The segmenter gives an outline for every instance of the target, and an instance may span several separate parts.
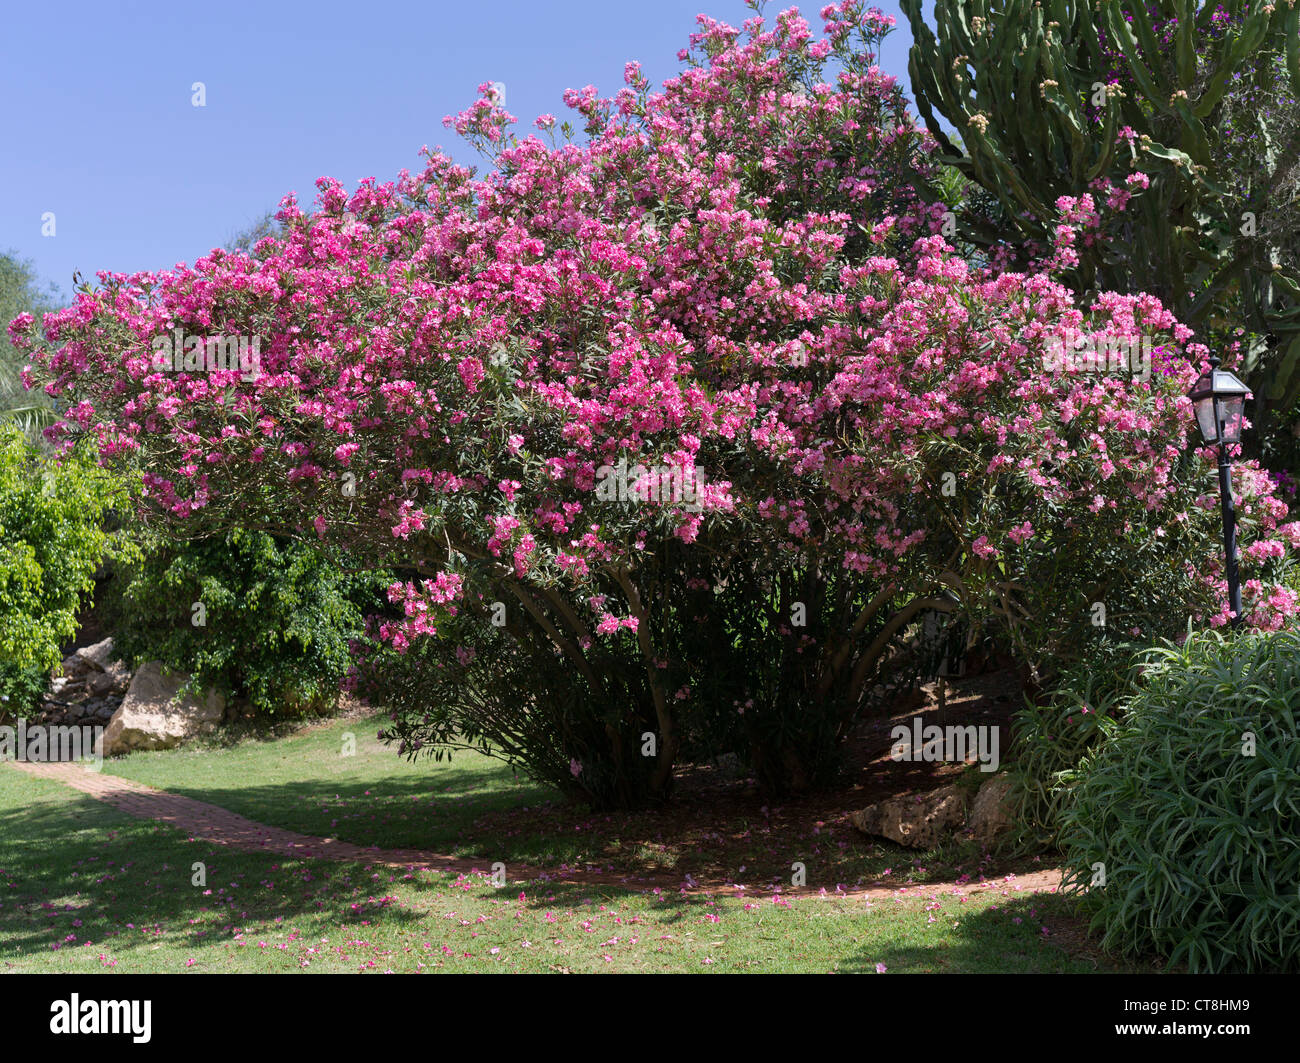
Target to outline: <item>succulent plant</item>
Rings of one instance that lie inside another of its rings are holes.
[[[1289,406],[1300,396],[1300,105],[1300,0],[1233,0],[1217,7],[1185,0],[1095,0],[1091,4],[1052,0],[934,0],[935,33],[922,17],[920,0],[900,0],[914,33],[909,68],[917,109],[940,146],[942,158],[985,192],[960,213],[961,239],[983,249],[1012,248],[1022,265],[1051,244],[1058,196],[1081,196],[1099,178],[1118,183],[1139,168],[1152,182],[1090,247],[1080,247],[1072,281],[1082,293],[1147,291],[1158,296],[1206,342],[1220,342],[1239,327],[1245,330],[1243,370],[1260,399]],[[1242,106],[1256,92],[1281,106]],[[961,145],[940,124],[939,114],[956,129]]]

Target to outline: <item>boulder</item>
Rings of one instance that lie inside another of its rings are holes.
[[[1013,785],[1011,778],[1005,773],[1000,773],[987,780],[980,788],[973,802],[967,828],[974,839],[989,846],[1014,825],[1009,813],[1010,805],[1008,797]]]
[[[172,748],[187,738],[213,731],[222,720],[225,708],[224,698],[211,690],[201,699],[192,695],[180,696],[180,689],[189,678],[187,674],[166,672],[160,662],[147,662],[137,671],[121,705],[113,714],[103,735],[102,755],[112,755],[132,750]]]
[[[62,660],[60,667],[62,676],[74,682],[83,677],[88,671],[92,670],[90,664],[74,654]]]
[[[902,796],[888,799],[851,814],[850,821],[855,828],[865,834],[884,837],[908,848],[928,849],[946,840],[953,831],[962,827],[966,820],[968,794],[956,785],[947,785],[926,794]]]
[[[86,689],[94,696],[102,696],[113,692],[117,685],[114,676],[107,672],[95,672],[88,676],[85,682]]]
[[[131,672],[125,663],[112,660],[113,641],[111,637],[91,646],[81,648],[63,662],[63,685],[84,685],[94,694],[113,692],[125,692],[130,682]]]
[[[81,671],[100,672],[106,672],[110,666],[113,645],[113,641],[111,637],[90,646],[77,649],[71,658],[82,663]]]

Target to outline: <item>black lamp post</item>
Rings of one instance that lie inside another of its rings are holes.
[[[1211,369],[1199,378],[1189,396],[1193,403],[1197,422],[1205,442],[1218,447],[1218,463],[1229,601],[1233,625],[1238,626],[1243,620],[1237,561],[1235,514],[1231,485],[1231,463],[1226,446],[1240,443],[1245,401],[1251,395],[1246,385],[1230,372],[1219,368],[1220,359],[1213,355],[1210,359]]]

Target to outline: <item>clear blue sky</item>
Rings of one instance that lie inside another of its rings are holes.
[[[62,0],[8,5],[0,23],[0,250],[14,250],[70,298],[72,272],[157,270],[193,260],[241,231],[292,190],[309,206],[317,176],[329,175],[352,187],[364,177],[392,180],[403,167],[418,170],[421,145],[441,146],[464,164],[482,163],[440,120],[470,104],[483,81],[501,81],[522,136],[539,113],[567,114],[560,93],[592,83],[606,96],[621,88],[624,63],[635,58],[656,85],[681,69],[677,59],[701,11],[738,27],[750,13],[740,0],[494,0],[488,3],[387,0],[343,4],[333,0],[224,0],[214,4]],[[876,4],[900,22],[886,43],[883,67],[906,85],[910,33],[895,0]],[[191,106],[191,84],[205,82],[206,107]],[[815,29],[823,0],[799,6]],[[42,237],[42,214],[55,212],[55,236]],[[771,0],[767,16],[794,4]]]

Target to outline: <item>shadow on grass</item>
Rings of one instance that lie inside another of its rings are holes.
[[[842,970],[851,973],[873,972],[883,963],[887,971],[933,972],[956,971],[980,973],[1158,973],[1164,969],[1157,961],[1133,962],[1101,951],[1097,938],[1087,932],[1087,920],[1071,896],[1058,894],[1038,894],[1007,899],[1003,903],[959,915],[956,927],[941,946],[922,943],[881,947],[869,954],[861,953],[847,959]]]
[[[758,795],[735,795],[705,802],[683,794],[674,805],[632,812],[594,812],[505,769],[464,771],[436,764],[428,775],[328,778],[251,783],[236,771],[206,781],[190,774],[171,773],[159,782],[170,792],[226,808],[259,823],[360,845],[528,865],[555,871],[587,869],[632,876],[693,876],[701,881],[743,883],[752,889],[790,885],[796,864],[803,864],[808,885],[833,891],[874,883],[903,885],[1027,873],[1051,866],[1032,856],[992,858],[970,843],[953,842],[923,854],[860,835],[850,826],[842,795],[831,793],[772,808]],[[153,772],[131,772],[131,776],[151,783]]]
[[[394,771],[395,753],[363,747],[356,759],[339,758],[337,742],[345,728],[360,732],[383,725],[383,717],[365,709],[348,718],[322,720],[318,740],[303,728],[274,755],[270,738],[245,745],[245,751],[204,756],[201,748],[109,761],[105,770],[230,810],[259,823],[363,846],[411,850],[554,869],[592,867],[625,875],[682,876],[715,883],[742,882],[756,890],[790,883],[797,863],[805,866],[808,884],[831,891],[878,883],[905,885],[1024,873],[1048,866],[1030,857],[992,859],[970,844],[954,843],[920,854],[860,835],[849,823],[849,813],[887,794],[930,788],[950,779],[929,762],[878,761],[889,749],[888,721],[877,721],[879,732],[861,740],[844,788],[780,801],[760,794],[750,779],[734,778],[710,765],[683,766],[673,804],[634,812],[594,812],[501,763],[458,755],[451,762],[423,758]]]
[[[188,838],[163,824],[138,820],[50,781],[8,776],[12,769],[0,769],[0,967],[100,969],[100,953],[122,962],[122,969],[184,970],[189,956],[198,954],[202,969],[297,969],[305,945],[348,951],[356,959],[328,957],[337,966],[376,957],[381,966],[456,930],[447,913],[485,913],[502,925],[515,926],[512,909],[528,910],[532,931],[549,924],[538,913],[569,909],[595,921],[606,906],[650,918],[646,934],[669,928],[685,942],[721,899],[637,885],[510,881],[501,891],[485,890],[484,876],[454,877],[346,862],[286,859],[274,854],[240,852]],[[959,926],[931,949],[922,905],[912,901],[877,928],[850,907],[809,897],[795,903],[807,916],[781,911],[759,887],[745,892],[773,915],[763,930],[765,914],[743,915],[733,906],[724,916],[724,934],[745,926],[734,939],[742,958],[748,949],[765,970],[783,970],[788,950],[808,948],[809,934],[822,939],[822,903],[836,940],[863,932],[871,935],[840,969],[873,970],[879,961],[896,970],[1050,971],[1114,969],[1062,944],[1066,899],[1039,895],[1011,899],[989,911],[961,911],[945,902]],[[193,883],[195,861],[206,865],[206,882]],[[455,938],[471,950],[472,923]],[[276,951],[291,931],[297,935],[289,951]],[[566,936],[584,941],[570,920]],[[1052,934],[1042,941],[1039,925],[1047,925]]]
[[[20,954],[66,949],[122,952],[152,947],[157,929],[165,929],[170,946],[207,944],[231,936],[245,922],[284,920],[308,930],[337,928],[340,923],[359,922],[382,907],[385,921],[418,921],[427,915],[382,904],[382,890],[360,863],[288,860],[270,854],[246,853],[188,838],[163,824],[131,818],[85,796],[62,795],[24,808],[0,807],[0,937],[6,961]],[[204,864],[206,883],[194,884],[195,862]]]

